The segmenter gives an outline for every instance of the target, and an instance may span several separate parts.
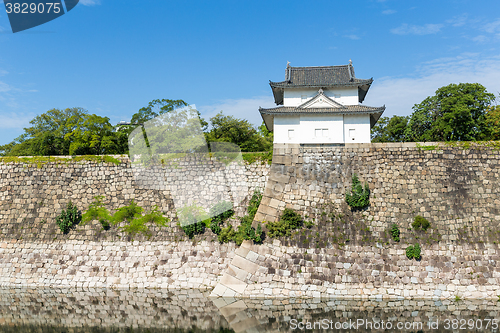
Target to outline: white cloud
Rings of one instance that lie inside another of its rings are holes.
[[[425,35],[438,33],[441,30],[444,25],[442,24],[426,24],[422,26],[413,25],[409,25],[405,23],[398,27],[390,30],[392,34],[403,35],[407,35],[411,34],[416,35]]]
[[[11,90],[12,88],[7,84],[1,81],[0,82],[0,93],[7,92]],[[1,75],[1,71],[0,73]]]
[[[83,4],[81,5],[89,6],[98,5],[100,4],[100,0],[80,0],[79,3]]]
[[[402,115],[411,115],[413,105],[422,102],[426,97],[434,95],[436,90],[441,87],[453,83],[479,83],[485,86],[488,91],[498,96],[500,92],[500,56],[486,59],[481,59],[479,55],[470,53],[461,55],[453,58],[443,58],[425,63],[414,73],[412,77],[386,77],[375,80],[363,104],[374,106],[386,105],[386,111],[383,116]]]
[[[451,25],[454,27],[458,27],[462,26],[466,24],[468,20],[468,18],[467,14],[463,14],[463,15],[453,17],[452,19],[446,21],[446,23]]]
[[[345,35],[344,37],[348,38],[352,40],[359,40],[360,38],[360,37],[354,34],[349,34],[351,35]]]
[[[496,33],[500,32],[500,19],[495,20],[497,21],[491,22],[489,23],[484,26],[483,29],[485,31],[488,33]]]
[[[480,43],[485,43],[489,41],[489,38],[483,35],[479,35],[471,39],[474,41]]]
[[[389,10],[391,9],[382,11],[382,14],[387,15],[389,15],[397,13],[397,11],[395,10]]]
[[[271,92],[269,96],[261,96],[245,99],[232,99],[224,100],[212,105],[197,106],[198,111],[201,113],[203,118],[209,123],[209,118],[214,116],[221,111],[226,115],[232,115],[238,118],[247,120],[254,125],[258,126],[262,123],[262,119],[258,111],[259,107],[268,108],[276,106]]]
[[[12,113],[10,114],[0,114],[0,128],[7,129],[21,129],[28,126],[30,121],[36,116],[33,114],[26,114]]]

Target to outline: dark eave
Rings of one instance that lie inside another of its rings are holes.
[[[259,108],[259,112],[262,114],[278,114],[282,115],[289,114],[330,114],[335,113],[340,114],[363,113],[367,113],[384,112],[386,106],[378,107],[373,107],[362,105],[345,105],[343,108],[335,107],[309,108],[287,107],[282,106],[274,108]]]
[[[370,124],[372,128],[385,110],[385,105],[381,107],[373,107],[361,105],[346,105],[341,108],[337,107],[333,108],[308,108],[288,107],[280,106],[280,107],[264,109],[265,108],[259,108],[259,110],[268,130],[273,131],[274,116],[296,115],[319,114],[370,114]]]

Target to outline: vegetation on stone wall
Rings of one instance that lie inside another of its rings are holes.
[[[260,222],[257,225],[257,230],[252,226],[253,220],[260,204],[262,197],[262,195],[259,190],[255,190],[249,202],[247,209],[247,215],[240,218],[240,223],[235,231],[230,223],[228,223],[227,227],[221,229],[218,239],[220,243],[225,243],[233,241],[239,246],[245,240],[250,240],[257,244],[262,243],[264,236]]]
[[[269,232],[268,233],[269,237],[274,238],[285,236],[291,236],[291,231],[297,229],[301,228],[304,224],[304,220],[298,213],[291,209],[285,208],[277,222],[267,222],[266,226]]]
[[[208,215],[201,206],[197,206],[196,203],[179,209],[178,213],[179,225],[189,238],[192,239],[196,235],[205,233],[205,228],[209,226],[211,221]]]
[[[364,188],[360,182],[356,173],[354,173],[352,177],[352,186],[350,192],[346,192],[345,199],[346,203],[354,210],[366,208],[370,203],[369,198],[370,194],[370,190],[368,184],[369,183],[365,183]]]
[[[419,215],[418,215],[416,216],[415,216],[414,220],[412,223],[412,228],[415,230],[422,230],[426,231],[430,226],[430,224],[428,220],[423,217]]]
[[[75,162],[86,161],[93,161],[99,163],[112,163],[118,165],[123,162],[112,156],[104,155],[81,155],[79,156],[73,156],[69,158],[53,156],[42,156],[28,157],[8,156],[0,157],[0,163],[21,163],[27,165],[36,165],[38,169],[50,163],[57,164],[65,164],[67,165]]]
[[[224,201],[218,203],[211,208],[210,213],[211,219],[201,206],[190,206],[185,208],[178,214],[179,218],[179,225],[190,239],[197,235],[201,235],[205,233],[205,229],[208,228],[216,235],[219,243],[226,243],[234,241],[238,246],[245,240],[251,240],[256,243],[261,243],[264,236],[260,222],[256,229],[252,227],[252,223],[261,201],[262,197],[260,191],[256,190],[250,200],[247,209],[247,215],[240,218],[240,223],[235,230],[229,220],[234,214],[232,203]]]
[[[123,222],[127,222],[125,225],[119,226],[119,230],[124,232],[133,237],[139,234],[141,234],[147,237],[151,237],[151,232],[148,225],[154,224],[159,227],[167,227],[168,219],[164,217],[157,206],[153,207],[150,212],[146,212],[143,216],[144,209],[136,204],[132,199],[129,204],[129,205],[121,207],[112,215],[105,207],[103,201],[105,196],[96,196],[86,212],[82,216],[82,222],[89,222],[97,219],[102,226],[103,230],[109,230],[113,224],[115,226]]]
[[[400,230],[397,224],[395,223],[393,223],[391,227],[391,235],[393,240],[397,242],[401,241],[400,240]]]
[[[60,215],[56,217],[56,222],[60,229],[63,234],[67,234],[70,230],[70,229],[79,224],[82,219],[81,213],[76,206],[70,200],[67,204],[66,208],[61,211]]]
[[[416,245],[411,245],[406,248],[406,254],[407,258],[411,260],[412,259],[420,260],[421,258],[421,249],[419,243],[414,244]]]

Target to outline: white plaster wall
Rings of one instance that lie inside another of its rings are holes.
[[[327,116],[323,115],[304,115],[300,116],[275,116],[274,121],[274,143],[342,143],[344,139],[343,128],[343,115],[331,115]],[[321,129],[321,137],[316,137],[316,129]],[[289,138],[289,130],[294,130],[294,138]],[[325,137],[323,130],[327,130]]]
[[[344,105],[355,105],[359,104],[358,95],[358,88],[356,87],[347,87],[343,88],[333,89],[324,90],[324,94],[335,101],[340,103]]]
[[[370,118],[369,114],[353,115],[348,114],[343,116],[344,130],[344,137],[345,143],[370,143]]]
[[[358,104],[358,91],[357,87],[348,87],[344,88],[341,88],[324,90],[324,94],[334,100],[344,105],[354,105]],[[298,106],[304,103],[308,100],[317,95],[319,89],[313,88],[315,89],[288,89],[284,91],[284,106]],[[302,99],[303,95],[308,97],[306,99]]]
[[[300,116],[292,116],[286,115],[288,116],[274,116],[274,143],[301,143],[300,141],[301,139],[299,135],[300,131]],[[288,130],[294,130],[295,137],[293,139],[289,139]]]

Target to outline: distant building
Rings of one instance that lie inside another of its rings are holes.
[[[275,101],[278,107],[259,110],[268,130],[274,131],[274,143],[324,144],[329,143],[370,143],[370,131],[385,110],[385,106],[379,107],[372,107],[361,105],[374,79],[359,79],[355,77],[353,65],[350,61],[348,65],[315,67],[292,67],[287,63],[285,81],[279,82],[270,82]]]

